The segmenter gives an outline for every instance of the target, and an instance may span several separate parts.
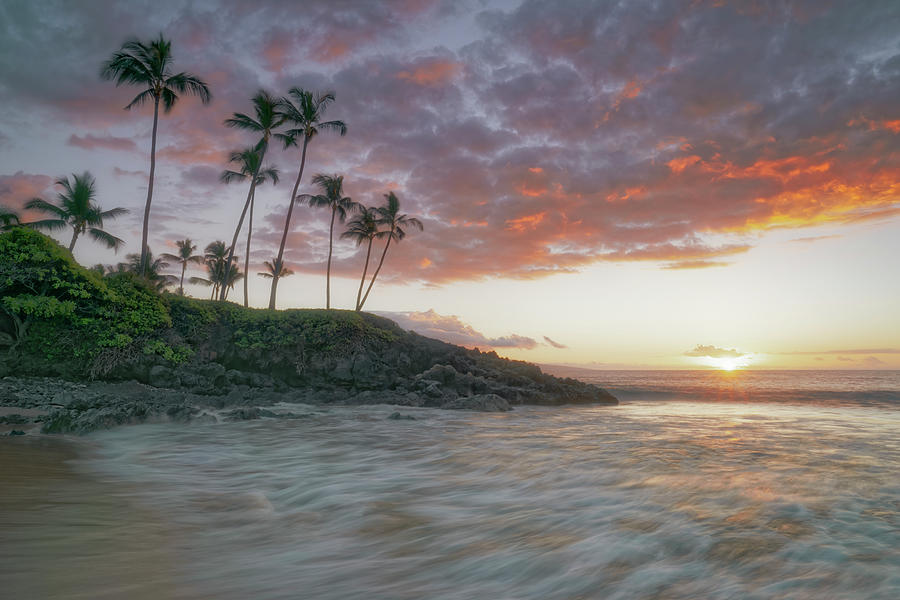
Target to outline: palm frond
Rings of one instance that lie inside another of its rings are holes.
[[[241,172],[237,172],[229,170],[226,170],[221,173],[219,178],[220,182],[227,184],[231,183],[235,181],[239,181],[247,178],[247,175]]]
[[[142,92],[135,97],[129,104],[125,106],[125,110],[129,110],[137,105],[139,107],[155,98],[155,92],[153,89],[149,89]]]
[[[160,98],[162,101],[164,109],[164,113],[169,113],[172,109],[176,103],[179,97],[174,91],[169,88],[163,88],[161,91]]]
[[[28,210],[35,210],[46,213],[52,214],[64,220],[68,217],[68,215],[65,210],[51,203],[39,198],[35,198],[25,203],[24,208]]]
[[[67,226],[67,221],[60,219],[46,219],[44,220],[34,221],[23,223],[22,225],[35,229],[44,229],[49,231],[53,231],[63,229]]]
[[[88,234],[96,241],[106,244],[106,247],[113,248],[117,251],[124,242],[123,240],[100,229],[96,228],[88,228]]]
[[[240,113],[234,113],[232,117],[225,120],[224,122],[225,126],[233,128],[257,132],[262,131],[263,127],[255,120],[246,114]]]
[[[126,214],[130,212],[129,209],[124,208],[120,207],[116,207],[99,213],[99,217],[102,219],[113,219]]]
[[[337,131],[341,136],[345,136],[347,132],[347,126],[343,121],[335,120],[334,121],[322,122],[317,125],[318,129],[322,130],[331,131]]]
[[[199,97],[203,104],[208,104],[212,101],[212,96],[208,85],[197,77],[186,72],[182,72],[168,78],[165,82],[166,87],[170,88],[179,93],[193,95]]]

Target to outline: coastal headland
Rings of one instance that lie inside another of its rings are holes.
[[[186,421],[212,418],[212,412],[229,419],[298,418],[304,416],[284,409],[282,403],[325,405],[391,404],[400,406],[505,411],[517,405],[617,404],[616,398],[597,386],[544,373],[536,365],[438,341],[404,330],[388,319],[363,312],[313,309],[276,310],[245,308],[229,302],[197,299],[156,291],[131,273],[100,274],[76,264],[69,252],[47,236],[20,227],[0,235],[0,420],[1,431],[84,432],[123,424],[162,420]]]

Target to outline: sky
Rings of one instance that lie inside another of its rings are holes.
[[[379,205],[394,190],[404,211],[425,224],[391,249],[365,308],[424,334],[530,361],[604,368],[900,368],[900,5],[895,1],[504,1],[476,0],[317,1],[90,1],[1,0],[0,25],[0,203],[18,209],[32,197],[54,198],[54,179],[88,170],[95,176],[100,206],[131,209],[105,228],[128,242],[117,254],[83,238],[73,252],[81,264],[113,263],[138,250],[148,174],[152,108],[122,110],[139,91],[100,79],[100,65],[129,38],[148,41],[160,33],[172,41],[175,70],[195,74],[209,84],[214,100],[207,106],[189,95],[161,118],[149,244],[156,254],[175,251],[174,241],[189,237],[200,247],[233,234],[247,189],[218,182],[230,152],[254,143],[253,136],[222,126],[231,113],[251,111],[250,99],[260,88],[282,96],[292,87],[336,93],[325,117],[346,122],[347,136],[322,134],[311,143],[300,193],[311,193],[314,173],[343,174],[346,194],[365,205]],[[284,257],[296,274],[279,283],[278,307],[324,307],[329,213],[299,205]],[[268,155],[283,181],[258,189],[250,281],[250,304],[266,306],[269,282],[255,274],[276,254],[300,151],[275,149]],[[352,308],[366,252],[347,240],[336,240],[331,294],[335,308]],[[209,289],[189,284],[187,293],[203,297]]]

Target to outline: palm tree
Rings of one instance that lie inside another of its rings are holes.
[[[198,96],[203,104],[208,104],[212,98],[208,85],[197,77],[185,72],[172,74],[172,63],[171,42],[160,36],[146,44],[137,40],[129,40],[103,64],[101,70],[101,78],[115,81],[116,87],[125,84],[140,86],[146,88],[133,99],[124,109],[129,110],[152,100],[154,107],[154,114],[152,132],[149,182],[143,220],[140,274],[145,272],[148,253],[148,228],[155,173],[155,160],[159,107],[161,101],[165,114],[169,113],[179,98],[179,94],[189,94]]]
[[[154,259],[151,251],[147,248],[147,253],[145,257],[137,253],[133,253],[126,255],[126,262],[118,264],[115,270],[108,268],[108,273],[121,272],[131,272],[136,274],[148,282],[156,291],[161,292],[168,286],[174,284],[177,280],[174,276],[161,273],[164,269],[168,268],[170,264],[162,256],[158,258]],[[142,266],[144,269],[144,274],[140,273]]]
[[[393,239],[399,243],[407,235],[403,227],[414,227],[423,230],[423,224],[419,219],[399,213],[399,201],[393,191],[384,196],[387,201],[385,205],[376,209],[377,213],[376,220],[379,226],[383,226],[387,229],[376,234],[379,238],[386,237],[387,241],[378,265],[365,294],[358,306],[357,310],[361,310],[371,290],[383,264],[388,249]]]
[[[283,140],[286,147],[292,143],[292,138],[273,131],[285,121],[278,111],[279,102],[266,91],[260,90],[252,99],[256,118],[242,113],[236,113],[224,122],[226,126],[261,134],[261,138],[254,148],[259,155],[251,181],[247,198],[235,231],[229,255],[225,264],[224,278],[227,279],[234,258],[233,254],[237,243],[238,236],[256,187],[258,178],[258,172],[267,151],[270,138],[274,135]],[[228,289],[224,287],[220,291],[222,300],[224,300]]]
[[[178,292],[180,295],[184,295],[183,285],[186,269],[189,263],[202,264],[204,259],[202,255],[193,254],[197,250],[197,246],[193,244],[189,238],[175,242],[178,248],[178,254],[163,253],[161,257],[166,260],[181,264],[182,268]]]
[[[225,264],[230,250],[226,245],[224,241],[219,240],[211,243],[205,248],[204,260],[204,264],[207,270],[208,278],[194,277],[190,278],[191,283],[206,285],[212,287],[212,292],[210,299],[216,298],[221,290],[223,282],[226,281],[225,268]]]
[[[258,273],[259,276],[270,279],[274,279],[276,277],[286,277],[294,274],[295,273],[276,258],[271,261],[263,261],[267,271]]]
[[[248,148],[242,151],[233,152],[228,161],[235,163],[240,167],[239,171],[226,170],[221,174],[220,179],[223,183],[229,183],[246,179],[256,173],[256,180],[249,198],[249,210],[247,243],[244,269],[245,273],[249,273],[249,265],[253,223],[253,216],[255,200],[255,186],[263,183],[268,179],[275,185],[279,182],[279,169],[270,166],[260,167],[260,154],[253,148]],[[244,306],[248,307],[248,279],[244,277]]]
[[[355,311],[359,311],[361,308],[360,304],[363,286],[364,284],[371,253],[372,243],[378,233],[378,224],[376,218],[376,209],[359,205],[359,213],[352,219],[348,223],[348,229],[340,236],[343,238],[349,238],[356,241],[357,247],[367,240],[367,251],[365,264],[358,292]]]
[[[28,226],[38,229],[57,230],[70,226],[74,231],[69,247],[71,253],[79,236],[86,232],[97,241],[117,250],[124,241],[110,234],[102,229],[104,219],[112,219],[127,213],[127,209],[119,207],[105,211],[95,202],[96,191],[94,177],[87,171],[81,175],[73,174],[71,183],[68,177],[57,179],[55,183],[62,187],[63,191],[57,194],[57,204],[52,203],[36,197],[25,204],[25,208],[49,214],[52,218],[27,223]]]
[[[342,136],[346,135],[347,128],[344,122],[337,120],[324,122],[321,120],[329,104],[335,100],[334,92],[314,93],[294,86],[289,92],[289,97],[282,98],[280,109],[282,116],[294,127],[285,132],[285,147],[296,144],[299,137],[303,139],[299,171],[291,193],[283,234],[276,259],[280,264],[283,259],[285,245],[290,226],[292,213],[299,186],[305,166],[308,144],[321,131],[336,131]],[[280,276],[276,273],[272,280],[269,304],[270,309],[275,309],[278,280]]]
[[[0,231],[4,231],[9,230],[21,224],[19,214],[4,205],[0,205]]]
[[[349,197],[343,197],[343,176],[337,175],[330,176],[323,174],[316,174],[312,181],[321,188],[323,194],[315,195],[305,194],[297,199],[307,201],[311,207],[327,207],[331,209],[331,216],[329,234],[329,246],[326,275],[326,309],[330,309],[330,275],[333,245],[333,236],[335,217],[339,218],[340,222],[344,223],[349,212],[356,209],[358,205]]]

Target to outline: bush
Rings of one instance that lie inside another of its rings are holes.
[[[124,348],[171,325],[166,306],[155,292],[132,274],[122,273],[105,278],[79,265],[69,252],[49,237],[25,228],[16,228],[0,235],[0,306],[3,316],[0,327],[12,335],[15,341],[10,351],[33,372],[77,376],[85,375],[96,356],[105,348]]]

